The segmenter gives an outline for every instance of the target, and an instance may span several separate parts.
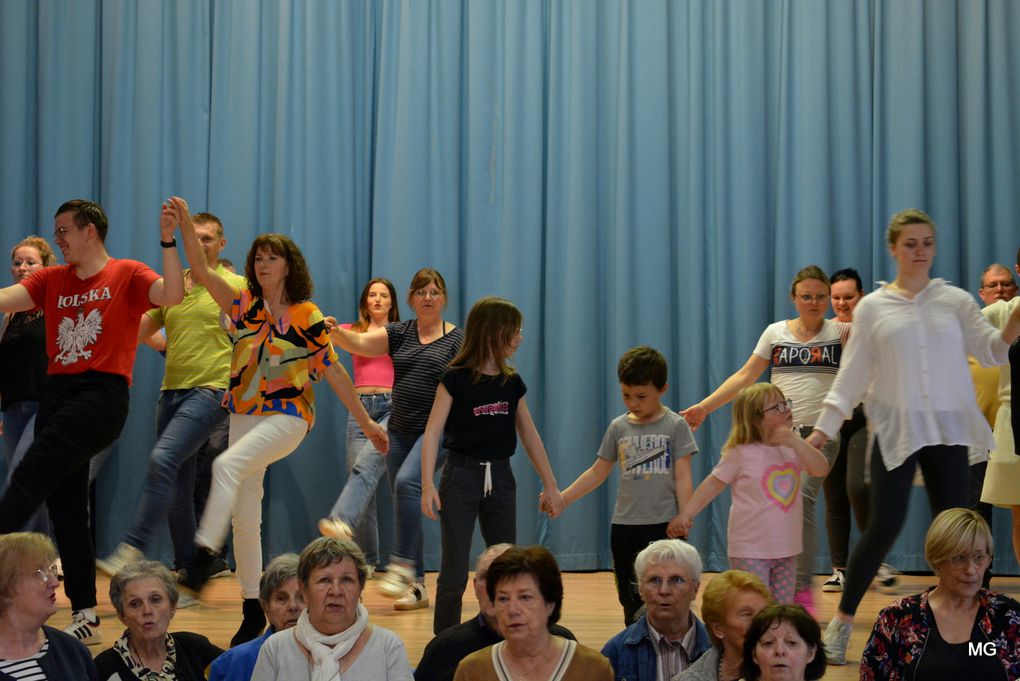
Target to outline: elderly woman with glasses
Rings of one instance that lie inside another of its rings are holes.
[[[35,533],[10,533],[0,536],[0,680],[15,679],[35,679],[55,681],[97,679],[97,672],[87,648],[74,637],[44,624],[57,610],[56,593],[58,582],[53,564],[57,556],[53,543],[43,535]]]
[[[119,619],[127,628],[112,648],[100,653],[95,660],[102,681],[197,681],[205,679],[205,670],[223,651],[202,635],[184,632],[168,633],[170,623],[175,613],[179,595],[175,577],[163,564],[153,561],[140,561],[127,566],[111,578],[109,590],[110,599]]]
[[[691,426],[696,429],[710,413],[734,400],[743,389],[755,383],[766,369],[771,367],[769,381],[780,389],[793,403],[793,424],[801,437],[809,436],[821,410],[823,401],[835,379],[839,368],[843,345],[851,325],[825,319],[831,292],[829,279],[819,267],[812,265],[799,270],[792,282],[789,296],[797,312],[797,317],[778,321],[766,327],[747,362],[703,400],[681,412]],[[801,484],[803,502],[802,551],[798,557],[795,601],[811,609],[813,600],[810,588],[811,568],[817,548],[817,535],[814,510],[816,501],[825,476],[817,477],[803,473]],[[834,441],[818,448],[831,465],[838,452],[838,442]]]
[[[939,579],[937,585],[920,594],[901,599],[880,612],[864,651],[860,669],[862,681],[916,679],[970,678],[988,681],[1020,678],[1020,603],[1010,597],[982,589],[982,575],[992,559],[993,544],[988,525],[975,510],[953,508],[942,512],[932,522],[925,539],[925,557]]]

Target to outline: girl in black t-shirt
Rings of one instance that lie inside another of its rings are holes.
[[[430,518],[440,520],[443,554],[438,578],[434,633],[460,623],[462,595],[467,582],[471,541],[477,517],[486,545],[516,541],[516,486],[509,459],[515,451],[518,433],[530,460],[542,480],[546,498],[551,501],[553,517],[562,511],[563,503],[542,442],[525,402],[526,385],[508,362],[521,343],[522,314],[510,301],[496,297],[487,297],[477,301],[468,315],[463,346],[441,378],[425,432],[422,450],[422,512]],[[449,452],[437,490],[433,482],[440,437]]]

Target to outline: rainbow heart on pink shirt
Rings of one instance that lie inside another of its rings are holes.
[[[766,469],[762,477],[762,486],[767,498],[777,505],[785,512],[789,512],[796,500],[800,482],[799,468],[791,463],[772,465]]]

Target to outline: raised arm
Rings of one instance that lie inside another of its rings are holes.
[[[523,395],[519,401],[515,417],[515,426],[520,439],[531,462],[543,483],[542,506],[551,517],[555,518],[564,510],[565,504],[552,471],[544,445],[531,416],[525,399]]]
[[[238,294],[238,290],[215,271],[215,263],[208,263],[204,251],[196,234],[187,202],[180,197],[172,197],[164,206],[164,210],[169,211],[180,224],[183,243],[193,279],[205,287],[222,311],[229,314],[234,301]]]
[[[184,285],[182,268],[176,245],[162,248],[162,261],[163,277],[152,284],[149,291],[149,299],[152,304],[159,306],[171,306],[180,303],[184,296]],[[159,222],[161,243],[170,243],[174,241],[174,235],[178,222],[175,216],[167,210],[167,204],[163,203]]]
[[[752,354],[743,367],[729,377],[711,394],[698,403],[679,412],[686,419],[692,430],[696,430],[710,413],[730,402],[738,395],[741,390],[755,382],[769,365],[770,361]]]
[[[358,396],[349,375],[343,365],[337,361],[330,364],[324,373],[326,379],[330,386],[347,408],[359,425],[361,429],[378,451],[385,455],[388,451],[388,437],[385,429],[377,423],[371,419]]]
[[[434,481],[435,469],[440,443],[453,401],[452,396],[441,382],[437,387],[435,397],[422,441],[421,498],[421,510],[429,518],[435,521],[438,517],[436,512],[443,508]]]
[[[386,355],[389,351],[389,345],[388,334],[385,328],[371,329],[363,333],[359,333],[334,325],[330,330],[330,336],[333,343],[349,353],[366,357],[372,357]]]
[[[26,288],[18,283],[7,287],[0,289],[0,312],[7,313],[14,313],[32,309],[35,305]]]

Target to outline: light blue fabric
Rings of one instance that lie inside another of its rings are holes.
[[[110,252],[158,264],[157,211],[161,199],[175,193],[224,219],[230,258],[240,263],[254,234],[273,229],[292,235],[307,254],[321,309],[344,319],[355,313],[359,289],[370,276],[389,276],[402,290],[419,266],[438,267],[450,287],[447,319],[462,323],[473,300],[490,293],[510,297],[525,314],[525,341],[514,361],[530,387],[528,401],[562,486],[590,465],[605,427],[622,409],[613,368],[623,350],[640,343],[656,346],[671,360],[669,407],[686,408],[742,365],[765,324],[794,313],[786,295],[795,270],[814,262],[828,271],[854,265],[868,284],[893,272],[882,238],[890,214],[910,206],[924,207],[940,225],[935,274],[975,290],[984,265],[1013,260],[1020,221],[1020,92],[1011,79],[1020,69],[1020,7],[1010,0],[937,3],[912,0],[746,2],[742,0],[449,2],[442,0],[182,0],[172,3],[10,0],[0,5],[0,199],[5,208],[0,244],[9,247],[30,231],[51,234],[53,211],[75,195],[98,199],[110,212]],[[320,384],[320,421],[297,454],[269,468],[264,535],[270,555],[302,547],[343,485],[336,444],[344,439],[345,413]],[[516,457],[520,541],[547,543],[567,569],[609,567],[609,522],[615,479],[551,523],[536,512],[539,483],[524,457]],[[135,497],[115,491],[141,489],[161,368],[155,358],[139,353],[130,422],[99,485],[100,554],[125,531]],[[725,567],[726,494],[699,518],[692,537],[712,570]],[[914,495],[906,529],[888,559],[905,569],[925,569],[921,542],[929,519],[922,495]],[[710,471],[730,424],[724,408],[697,432],[696,480]],[[425,522],[425,564],[438,565],[438,526]],[[998,551],[994,568],[999,575],[1019,570],[1009,551]],[[997,510],[996,539],[1009,546],[1008,515]],[[827,569],[827,549],[821,541],[816,568]]]

